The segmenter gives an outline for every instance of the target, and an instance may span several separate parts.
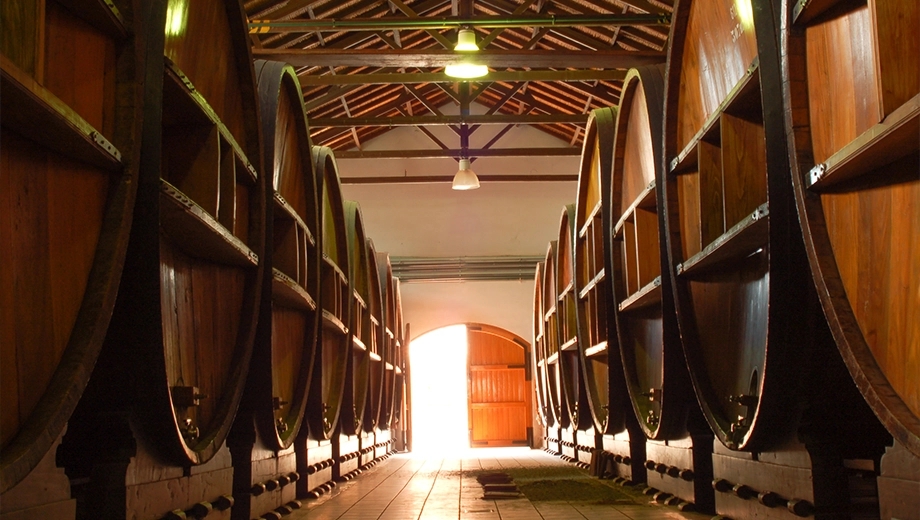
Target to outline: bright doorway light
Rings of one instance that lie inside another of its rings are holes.
[[[413,453],[423,455],[447,456],[465,451],[469,448],[469,431],[467,405],[467,329],[465,325],[456,325],[435,330],[412,340],[410,344],[412,408],[412,423]]]

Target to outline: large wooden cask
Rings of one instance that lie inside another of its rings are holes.
[[[889,432],[915,456],[920,457],[920,266],[920,63],[920,6],[915,2],[873,0],[852,2],[823,2],[805,6],[782,3],[783,80],[792,178],[810,266],[826,317],[839,349],[861,393]]]
[[[285,63],[258,60],[254,63],[258,86],[265,162],[262,168],[270,185],[266,187],[266,247],[262,259],[265,264],[259,319],[246,391],[227,441],[233,465],[233,518],[253,518],[282,507],[296,506],[296,482],[302,478],[297,468],[296,440],[304,427],[304,416],[317,336],[318,318],[319,261],[317,194],[307,123],[302,102],[302,93],[293,68]]]
[[[691,386],[678,327],[664,241],[660,239],[664,225],[664,199],[658,189],[664,176],[662,154],[664,66],[653,66],[630,70],[623,85],[613,142],[609,144],[613,152],[610,188],[612,280],[613,303],[611,311],[615,321],[632,411],[642,433],[647,438],[644,461],[647,485],[690,503],[698,510],[711,510],[713,506],[712,471],[712,436],[702,419]]]
[[[559,339],[558,358],[561,389],[568,413],[568,421],[573,430],[584,429],[593,426],[592,415],[589,408],[584,372],[582,365],[579,342],[588,339],[580,338],[576,313],[577,296],[574,282],[575,270],[574,238],[576,231],[576,204],[570,204],[564,208],[561,215],[557,246],[555,287],[556,295],[557,334]]]
[[[393,413],[390,426],[394,436],[399,429],[403,427],[402,423],[403,419],[406,390],[408,383],[405,370],[408,344],[406,334],[406,325],[404,318],[401,295],[401,287],[399,278],[394,278],[395,295],[396,327],[396,343],[389,355],[387,363],[385,367],[388,372],[392,372],[392,377],[394,381],[393,406]],[[394,450],[395,436],[389,440],[391,445],[387,452]]]
[[[731,449],[755,450],[781,442],[796,427],[804,373],[811,352],[808,329],[810,322],[808,283],[801,270],[801,249],[786,161],[775,31],[769,9],[753,9],[750,2],[729,0],[681,0],[674,11],[666,83],[664,140],[665,180],[657,193],[664,203],[666,251],[683,346],[696,393],[710,427],[720,441]]]
[[[383,371],[383,385],[380,410],[377,421],[378,430],[387,430],[391,424],[395,406],[396,381],[393,366],[393,361],[397,347],[399,318],[397,295],[396,291],[397,280],[393,275],[391,262],[387,253],[378,253],[377,256],[383,306],[384,342],[381,349]]]
[[[345,201],[344,205],[347,237],[349,273],[349,287],[351,295],[351,308],[349,328],[352,343],[347,361],[347,366],[340,425],[341,431],[348,435],[355,435],[361,431],[369,396],[370,384],[371,354],[376,339],[373,334],[378,331],[371,324],[371,300],[372,296],[368,245],[364,230],[363,218],[358,203],[353,201]]]
[[[100,421],[111,421],[113,429],[129,422],[131,435],[118,435],[118,442],[137,443],[136,474],[122,479],[123,486],[167,481],[170,469],[206,464],[222,449],[242,396],[252,354],[264,274],[265,179],[261,174],[262,146],[254,71],[247,41],[240,33],[246,22],[239,3],[195,2],[178,12],[163,3],[154,5],[156,27],[147,34],[151,54],[144,80],[157,94],[148,100],[136,207],[122,284],[105,344],[90,387],[92,395],[81,404],[81,421],[69,429],[76,465],[94,464],[98,457],[80,443],[93,443]],[[145,500],[144,492],[134,494],[122,489],[112,492],[112,501],[123,501]],[[197,34],[211,34],[211,45],[201,47]],[[173,505],[189,497],[177,492]],[[144,467],[146,463],[165,470],[161,472]],[[155,507],[171,506],[165,501]]]
[[[385,314],[382,280],[378,261],[379,257],[372,240],[368,237],[367,242],[368,281],[368,308],[370,332],[367,347],[370,359],[368,399],[362,424],[365,432],[373,432],[378,422],[383,401],[385,368],[383,362],[382,352],[386,343]]]
[[[141,391],[145,421],[162,443],[170,448],[177,464],[204,464],[223,444],[242,395],[252,351],[265,265],[264,258],[266,179],[259,170],[263,166],[257,95],[253,66],[246,38],[238,33],[246,23],[239,3],[198,2],[168,6],[163,48],[164,66],[157,81],[162,83],[162,115],[159,139],[144,142],[145,153],[159,154],[158,160],[144,164],[151,169],[141,183],[144,211],[136,212],[132,246],[136,245],[137,263],[132,265],[131,276],[137,280],[131,303],[122,298],[134,322],[150,322],[133,331],[120,331],[118,339],[136,343],[132,358],[138,362],[138,379],[147,383]],[[198,34],[209,34],[209,45],[202,47]]]
[[[612,312],[615,317],[632,408],[646,437],[655,440],[675,439],[684,435],[688,410],[695,406],[678,329],[670,278],[667,273],[667,255],[659,232],[664,222],[663,199],[659,198],[658,179],[663,179],[661,143],[663,119],[664,67],[658,66],[631,70],[624,81],[614,139],[611,189],[613,280],[614,303]]]
[[[264,441],[274,450],[286,449],[292,444],[302,426],[312,372],[319,319],[320,257],[318,199],[307,121],[302,102],[303,96],[293,67],[282,63],[259,60],[255,62],[259,91],[265,162],[263,170],[273,180],[266,209],[269,223],[264,261],[272,268],[267,270],[263,290],[265,295],[250,376],[251,402],[254,418]]]
[[[126,517],[143,510],[143,516],[162,517],[172,511],[186,511],[205,501],[227,518],[233,494],[233,465],[226,441],[243,395],[251,360],[267,266],[264,260],[268,179],[262,174],[263,160],[257,91],[252,60],[244,33],[245,19],[240,2],[152,2],[151,29],[147,34],[149,53],[144,81],[155,94],[148,99],[136,204],[122,283],[105,343],[91,381],[58,452],[61,464],[78,484],[80,516]],[[110,432],[104,444],[99,442],[100,424]],[[199,34],[209,34],[209,45],[201,46]]]
[[[557,429],[568,424],[568,415],[560,380],[558,320],[559,320],[556,290],[556,270],[557,242],[554,240],[549,242],[543,265],[542,288],[541,299],[544,341],[543,348],[547,407],[548,415],[547,419],[549,427]]]
[[[541,426],[548,426],[550,415],[546,392],[546,378],[547,368],[546,355],[544,349],[544,332],[543,309],[543,278],[544,262],[538,262],[535,268],[535,276],[532,325],[533,344],[532,353],[533,377],[535,389],[535,403]]]
[[[627,394],[615,324],[611,318],[612,298],[610,278],[612,260],[610,256],[611,202],[611,175],[613,143],[615,129],[616,109],[604,108],[592,112],[589,118],[580,167],[574,227],[574,286],[579,356],[582,367],[589,411],[594,427],[598,432],[614,434],[625,430],[628,409]]]
[[[348,244],[344,205],[338,171],[333,151],[326,147],[313,147],[313,156],[321,202],[322,257],[320,297],[321,319],[320,339],[314,363],[314,370],[308,401],[307,416],[311,437],[317,440],[325,440],[331,438],[341,413],[346,373],[352,344],[348,329],[352,304],[352,294],[349,290],[348,268]]]
[[[6,492],[34,468],[61,434],[87,384],[105,337],[121,279],[137,186],[144,108],[145,33],[150,8],[131,1],[118,1],[89,6],[37,1],[4,2],[0,11],[0,67],[2,71],[2,130],[0,134],[0,311],[0,452],[0,492]]]

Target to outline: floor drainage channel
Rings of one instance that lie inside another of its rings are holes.
[[[511,476],[505,473],[485,473],[477,476],[477,480],[482,486],[484,490],[483,500],[491,500],[512,499],[519,498],[523,496]]]

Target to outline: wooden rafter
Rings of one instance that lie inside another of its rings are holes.
[[[399,84],[404,85],[422,83],[451,82],[457,82],[457,79],[449,77],[442,73],[422,73],[400,74],[386,73],[382,74],[362,74],[327,76],[300,76],[301,86],[318,85],[344,85]],[[619,80],[625,79],[627,70],[564,70],[554,71],[501,71],[491,72],[486,80],[507,82],[534,81],[564,81]]]

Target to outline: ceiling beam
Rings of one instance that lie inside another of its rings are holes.
[[[335,151],[336,159],[403,159],[426,158],[460,158],[464,152],[460,149],[435,150],[428,149],[426,150],[363,150],[355,151],[351,150]],[[581,148],[566,148],[514,148],[492,149],[470,149],[466,151],[470,158],[477,157],[544,157],[581,156]]]
[[[415,184],[448,183],[453,181],[453,175],[444,175],[442,176],[412,176],[394,177],[378,176],[356,177],[340,177],[341,184]],[[546,175],[476,175],[481,182],[572,182],[579,180],[576,174],[548,174]]]
[[[301,86],[334,85],[402,84],[449,82],[459,82],[460,80],[448,76],[443,73],[409,73],[405,74],[391,73],[373,74],[327,75],[319,76],[305,75],[300,77]],[[627,70],[562,70],[558,71],[500,71],[492,72],[477,81],[485,81],[524,82],[531,81],[557,81],[570,82],[600,80],[623,80],[626,76]]]
[[[508,17],[497,16],[443,17],[370,18],[282,20],[252,20],[249,24],[249,32],[257,34],[293,32],[300,33],[322,31],[332,32],[355,31],[376,31],[396,29],[424,30],[428,31],[457,29],[463,26],[487,28],[541,27],[616,26],[668,25],[671,18],[669,14],[630,14],[626,15],[597,15],[541,16],[524,15]],[[406,15],[413,12],[399,0],[393,0]]]
[[[253,49],[253,59],[265,59],[286,62],[298,67],[388,67],[399,68],[406,67],[439,68],[473,58],[477,63],[496,69],[518,68],[589,68],[624,69],[664,63],[666,59],[665,52],[649,51],[628,51],[620,49],[594,50],[590,52],[567,50],[528,50],[522,49],[504,50],[492,49],[479,51],[473,54],[439,49],[410,50],[392,49],[334,49],[328,48],[306,49],[264,49]]]
[[[460,115],[387,117],[317,118],[310,119],[310,128],[328,127],[383,126],[387,127],[408,126],[441,126],[465,124],[472,125],[567,124],[585,124],[588,118],[588,114],[551,114],[529,115],[499,114],[501,115],[470,115],[464,117]]]

